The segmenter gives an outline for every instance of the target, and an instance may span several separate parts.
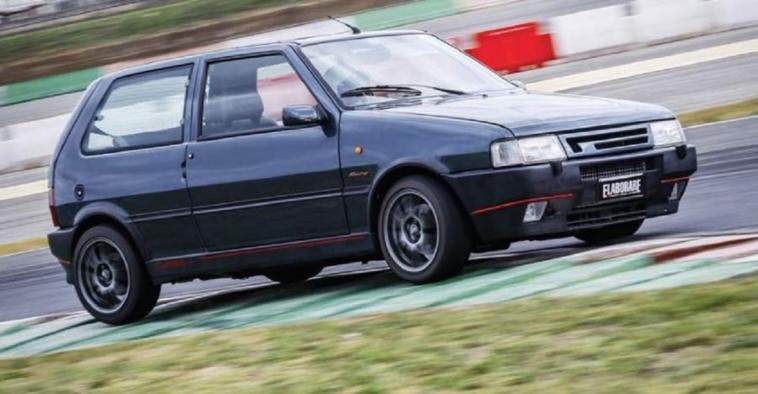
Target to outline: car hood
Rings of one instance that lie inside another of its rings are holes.
[[[430,116],[455,118],[495,124],[509,129],[517,136],[521,136],[597,127],[598,126],[624,124],[671,118],[675,115],[661,106],[628,101],[571,95],[534,93],[519,91],[510,91],[483,95],[472,95],[425,101],[417,105],[394,107],[387,111]]]

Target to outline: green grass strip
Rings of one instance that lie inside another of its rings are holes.
[[[363,30],[378,30],[390,28],[412,23],[418,21],[438,18],[455,14],[458,11],[454,0],[418,0],[395,6],[366,11],[355,15],[354,18],[356,25]]]
[[[419,310],[343,320],[324,321],[274,327],[215,332],[110,345],[49,355],[0,361],[0,391],[17,392],[46,391],[132,391],[136,389],[160,391],[313,392],[454,392],[473,389],[484,392],[587,392],[749,392],[758,385],[758,334],[758,278],[643,293],[595,295],[581,298],[539,299],[462,309]]]
[[[680,113],[678,116],[682,125],[686,127],[702,124],[751,116],[758,115],[758,99],[753,99],[742,101],[688,112]]]
[[[285,4],[290,1],[258,0],[215,0],[211,6],[207,0],[181,0],[162,6],[150,7],[122,13],[106,17],[92,19],[0,37],[0,63],[6,62],[25,57],[41,52],[53,50],[62,51],[100,44],[110,41],[121,40],[200,22],[233,16],[238,13],[268,6]]]
[[[6,91],[3,105],[9,105],[54,96],[62,94],[84,90],[88,85],[103,74],[100,68],[91,68],[73,72],[50,76],[23,82],[15,83],[6,86]]]
[[[0,244],[0,256],[3,256],[18,253],[39,249],[48,247],[47,237],[37,237],[39,238],[34,238],[11,243]]]

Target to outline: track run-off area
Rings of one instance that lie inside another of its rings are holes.
[[[97,322],[84,312],[6,322],[0,325],[0,357],[10,357],[62,351],[123,341],[216,330],[275,325],[321,319],[340,318],[391,312],[418,308],[461,307],[539,297],[582,296],[605,292],[624,292],[654,290],[748,276],[758,273],[758,233],[726,236],[664,238],[626,243],[540,261],[529,254],[511,253],[476,257],[463,275],[437,284],[418,286],[402,282],[385,270],[372,270],[325,277],[295,286],[264,285],[237,291],[222,291],[197,297],[182,297],[166,300],[144,321],[121,327],[113,327]]]
[[[0,358],[55,352],[122,341],[246,327],[278,325],[294,322],[343,318],[419,308],[454,308],[540,297],[562,297],[661,289],[757,275],[758,267],[758,116],[687,128],[687,140],[698,148],[699,167],[688,187],[678,214],[647,221],[636,236],[612,245],[593,249],[573,239],[516,243],[508,251],[474,256],[461,276],[440,283],[422,286],[409,285],[392,275],[382,261],[333,267],[302,285],[280,286],[262,279],[198,281],[164,286],[159,307],[144,321],[123,327],[112,327],[96,322],[82,310],[72,287],[66,284],[63,272],[46,249],[0,257]],[[652,102],[667,106],[676,111],[684,111],[756,97],[758,61],[753,27],[559,64],[508,76],[542,89]],[[50,226],[46,197],[45,168],[0,176],[0,240],[17,240],[44,235]],[[0,109],[3,119],[24,121],[59,115],[71,109],[79,95],[74,94],[18,105],[10,115],[10,106]],[[482,10],[412,25],[442,34],[452,27],[451,35],[476,22],[487,21],[492,11]]]
[[[124,327],[112,327],[96,322],[81,309],[73,289],[65,281],[63,272],[46,249],[0,257],[0,299],[4,300],[0,318],[0,358],[62,351],[117,342],[214,330],[273,325],[312,320],[343,318],[410,309],[436,307],[459,307],[540,297],[576,296],[607,292],[643,291],[717,281],[758,274],[758,205],[758,116],[687,128],[688,142],[698,147],[699,169],[690,182],[678,214],[647,221],[637,236],[623,242],[597,249],[588,247],[573,239],[517,243],[508,251],[476,256],[461,276],[438,284],[416,286],[405,283],[390,273],[383,262],[332,267],[319,277],[302,285],[278,286],[262,279],[198,281],[164,286],[159,307],[144,321]]]
[[[688,128],[686,132],[689,142],[698,148],[699,168],[690,182],[677,214],[649,220],[644,224],[638,234],[625,241],[631,242],[650,239],[677,238],[694,234],[758,233],[758,161],[754,160],[758,152],[758,117],[753,117]],[[73,288],[66,283],[63,271],[46,248],[0,258],[0,300],[4,300],[0,309],[0,321],[24,319],[42,315],[75,313],[82,310]],[[163,300],[181,297],[194,297],[201,303],[205,296],[218,291],[241,290],[271,285],[260,276],[244,280],[219,279],[208,281],[197,281],[163,286],[162,294]],[[572,237],[551,241],[525,242],[515,243],[507,252],[520,260],[535,262],[592,250]],[[387,268],[383,262],[372,262],[365,266],[358,263],[328,268],[321,277]],[[32,196],[22,205],[6,205],[3,214],[10,218],[17,217],[21,220],[31,211],[24,207],[36,203]],[[44,199],[35,204],[43,216],[47,215]],[[505,260],[507,267],[511,264],[510,260]],[[0,202],[0,212],[4,206]]]

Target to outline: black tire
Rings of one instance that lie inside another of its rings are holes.
[[[390,188],[383,200],[380,210],[377,230],[381,249],[388,265],[402,279],[419,284],[442,280],[458,274],[468,259],[472,247],[468,223],[459,206],[444,186],[432,179],[421,176],[412,176],[401,180]],[[412,215],[406,211],[409,206],[414,206]],[[431,254],[430,249],[432,242],[435,246]]]
[[[263,275],[272,281],[284,284],[291,284],[304,282],[320,273],[323,269],[323,267],[317,265],[313,266],[310,265],[306,266],[293,266],[269,269],[263,272]]]
[[[100,225],[87,230],[78,240],[74,255],[74,285],[80,301],[87,311],[98,320],[107,324],[120,325],[136,321],[149,314],[156,304],[160,294],[161,287],[152,283],[143,261],[138,255],[129,241],[118,231],[108,226]]]
[[[591,245],[600,244],[626,237],[631,236],[639,230],[644,221],[644,219],[611,225],[595,229],[585,230],[580,231],[574,234],[575,237]]]

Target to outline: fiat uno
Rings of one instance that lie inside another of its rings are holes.
[[[507,248],[512,241],[574,236],[592,244],[635,234],[646,218],[676,213],[697,158],[673,113],[659,106],[611,99],[531,92],[510,82],[438,38],[421,32],[395,31],[317,37],[240,48],[143,65],[100,78],[86,90],[53,155],[49,179],[51,216],[57,229],[49,235],[50,249],[60,262],[84,307],[99,321],[121,325],[144,317],[155,306],[162,284],[199,279],[263,275],[282,284],[303,281],[318,274],[324,266],[383,258],[398,277],[414,283],[428,283],[458,274],[472,252]]]

